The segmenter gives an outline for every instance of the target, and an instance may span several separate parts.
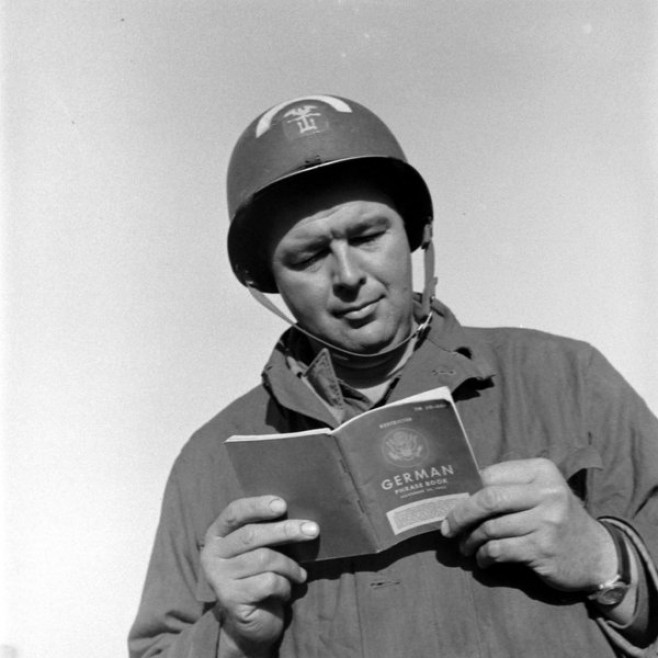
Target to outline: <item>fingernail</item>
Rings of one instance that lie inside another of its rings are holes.
[[[271,511],[277,514],[282,514],[286,508],[285,503],[281,498],[276,498],[271,500],[269,504]]]
[[[441,528],[441,532],[444,537],[449,537],[451,531],[449,523],[446,518],[442,521]]]
[[[319,533],[319,528],[317,524],[313,522],[304,522],[301,526],[302,533],[308,536],[315,536]]]

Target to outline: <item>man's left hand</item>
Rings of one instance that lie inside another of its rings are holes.
[[[570,591],[592,589],[614,576],[617,569],[617,559],[613,541],[604,527],[587,513],[581,502],[573,493],[555,465],[547,459],[530,459],[505,462],[490,466],[481,471],[483,488],[453,508],[444,522],[442,530],[445,537],[459,537],[461,551],[466,555],[475,555],[478,565],[484,568],[497,563],[519,563],[527,566],[549,585],[557,589]]]

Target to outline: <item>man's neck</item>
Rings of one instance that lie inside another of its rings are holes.
[[[415,342],[412,338],[393,351],[376,357],[372,357],[367,361],[361,361],[357,359],[345,361],[334,360],[334,365],[337,376],[343,381],[354,388],[359,389],[368,388],[391,380],[399,370],[403,367],[413,351]]]
[[[413,352],[416,342],[415,338],[416,326],[414,325],[412,332],[411,339],[404,342],[399,347],[381,355],[373,355],[365,359],[354,358],[350,359],[332,359],[333,367],[337,377],[347,385],[359,391],[375,403],[379,401],[397,374],[403,367]],[[318,343],[313,344],[312,338],[309,342],[314,350],[327,349]]]

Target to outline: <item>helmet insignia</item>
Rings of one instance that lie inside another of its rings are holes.
[[[261,116],[256,126],[255,133],[256,138],[260,137],[270,129],[274,118],[281,110],[294,104],[311,101],[321,102],[328,105],[338,112],[347,113],[351,113],[352,109],[343,99],[326,95],[315,95],[300,98],[287,101],[271,108]],[[298,107],[305,107],[305,104]]]
[[[328,123],[326,119],[318,109],[317,105],[304,105],[295,107],[284,114],[287,120],[286,122],[287,126],[294,126],[298,130],[298,134],[290,134],[290,130],[285,130],[289,137],[298,136],[302,136],[307,134],[320,132],[328,128]]]

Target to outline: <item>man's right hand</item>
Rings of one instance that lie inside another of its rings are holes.
[[[220,644],[220,657],[245,656],[253,657],[268,656],[270,648],[279,637],[283,629],[285,603],[290,597],[292,584],[302,584],[306,579],[307,573],[298,563],[270,547],[291,543],[312,540],[319,534],[317,523],[301,520],[277,520],[286,512],[286,503],[280,498],[272,496],[236,499],[226,507],[208,529],[201,555],[201,562],[206,578],[216,593],[222,621]]]

